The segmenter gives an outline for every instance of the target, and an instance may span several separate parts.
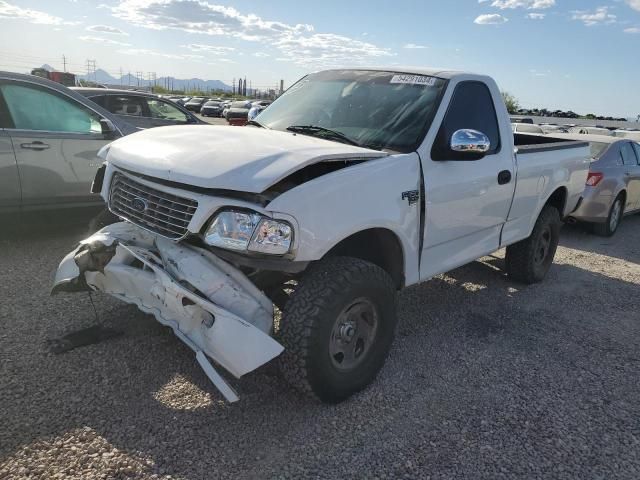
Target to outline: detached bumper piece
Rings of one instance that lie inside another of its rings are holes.
[[[196,358],[209,378],[228,401],[237,401],[238,397],[210,363],[207,356],[238,378],[276,357],[283,351],[283,347],[270,336],[273,319],[273,303],[239,271],[206,250],[168,240],[146,232],[126,222],[109,225],[84,241],[64,258],[57,271],[52,292],[99,290],[138,307],[141,311],[152,314],[163,325],[170,326],[178,337],[196,352]]]

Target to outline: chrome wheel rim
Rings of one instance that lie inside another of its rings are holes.
[[[548,226],[546,226],[543,231],[536,247],[534,258],[534,262],[537,264],[542,264],[546,259],[550,249],[551,245],[552,237],[551,228]]]
[[[611,231],[615,231],[618,225],[620,219],[621,211],[621,201],[617,200],[614,204],[612,208],[611,217],[610,216],[609,226]]]
[[[329,352],[332,364],[337,370],[344,371],[352,370],[361,364],[367,356],[372,346],[376,336],[379,322],[377,309],[369,299],[359,297],[345,308],[337,318],[332,330],[330,339]]]

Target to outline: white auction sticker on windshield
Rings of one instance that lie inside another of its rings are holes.
[[[410,84],[415,85],[434,86],[436,81],[435,77],[416,75],[394,75],[389,83],[394,84]]]

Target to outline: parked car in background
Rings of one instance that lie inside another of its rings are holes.
[[[58,83],[35,76],[4,72],[0,72],[0,173],[0,212],[9,212],[76,207],[103,206],[102,198],[90,192],[92,182],[102,162],[97,156],[98,151],[113,140],[136,131],[135,127],[112,114],[78,93]]]
[[[618,138],[625,138],[636,141],[640,142],[640,131],[636,130],[627,130],[619,129],[621,130],[617,130],[613,131],[613,135]]]
[[[203,116],[209,116],[218,117],[222,116],[223,108],[221,102],[217,101],[208,101],[201,106],[200,114]]]
[[[512,123],[511,126],[514,133],[540,134],[544,134],[543,129],[538,125],[526,123]]]
[[[247,123],[249,110],[251,109],[252,105],[250,101],[243,100],[241,101],[237,101],[232,103],[226,113],[225,117],[230,125],[241,126],[245,125]]]
[[[183,97],[177,96],[168,96],[167,99],[181,106],[184,106],[184,102]]]
[[[512,123],[523,123],[534,124],[534,123],[533,119],[526,117],[510,117],[511,124]]]
[[[640,211],[640,144],[631,140],[618,138],[611,136],[577,134],[556,134],[554,137],[573,140],[584,140],[589,142],[592,159],[584,193],[579,208],[570,216],[574,219],[591,224],[595,233],[604,236],[612,236],[616,231],[624,215],[632,214]]]
[[[193,124],[205,123],[183,107],[167,99],[161,98],[149,93],[114,89],[104,89],[71,87],[72,89],[91,100],[115,115],[138,128],[143,129],[161,126]]]
[[[608,129],[603,127],[585,126],[576,126],[569,129],[569,133],[585,134],[594,135],[603,135],[605,136],[612,135],[612,132]]]
[[[566,127],[561,125],[541,124],[540,123],[540,128],[542,129],[544,134],[550,135],[558,133],[569,133],[569,129]]]
[[[206,98],[200,97],[194,97],[184,104],[184,106],[187,110],[199,113],[202,106],[207,100]]]

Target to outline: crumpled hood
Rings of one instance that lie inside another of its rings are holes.
[[[251,127],[194,125],[152,128],[120,139],[111,144],[106,161],[118,167],[157,178],[199,187],[231,190],[254,193],[260,193],[292,173],[308,165],[326,161],[368,159],[384,157],[388,153],[292,133]]]

